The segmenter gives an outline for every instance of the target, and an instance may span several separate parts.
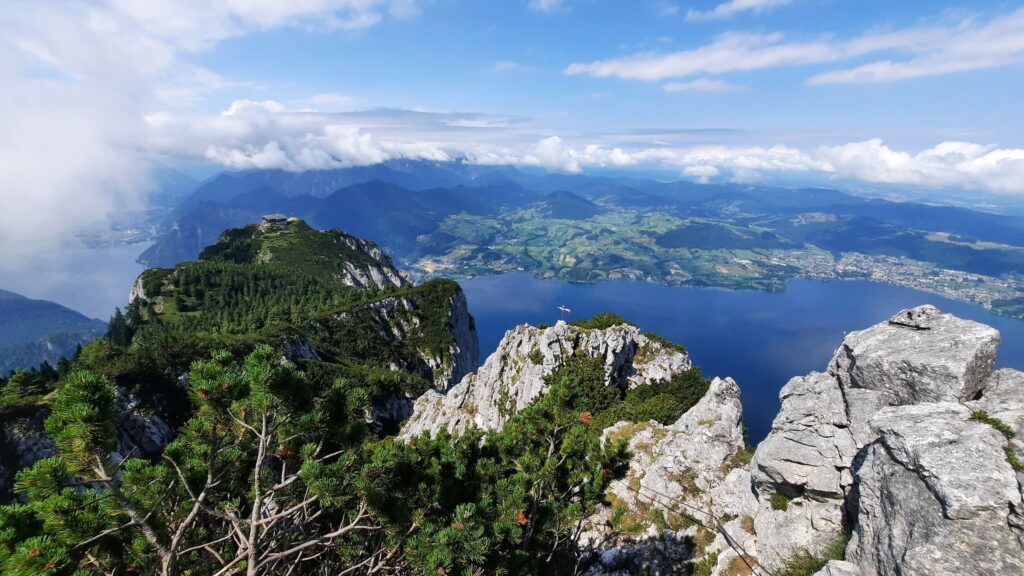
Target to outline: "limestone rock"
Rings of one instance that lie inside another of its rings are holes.
[[[141,273],[134,282],[130,292],[128,301],[129,305],[139,299],[143,300],[148,299],[144,289],[143,275]]]
[[[977,550],[957,556],[943,547],[955,548],[953,535],[969,530],[1001,541],[1006,558],[1024,557],[1020,528],[1023,524],[1020,489],[1003,451],[1006,446],[1024,449],[1018,440],[1010,444],[990,426],[968,420],[972,410],[984,410],[1024,433],[1024,374],[1011,370],[992,371],[1000,334],[990,327],[945,314],[930,305],[899,312],[888,321],[848,335],[837,350],[827,372],[794,378],[780,391],[781,409],[767,438],[758,446],[749,468],[759,507],[753,515],[757,538],[754,547],[763,565],[778,568],[786,558],[802,550],[817,553],[847,526],[857,526],[860,553],[854,559],[862,574],[957,573],[989,573],[973,563]],[[922,572],[907,572],[908,558],[898,559],[901,553],[918,554]],[[985,516],[994,528],[982,526],[959,516]],[[933,538],[925,532],[941,526],[950,539]],[[840,575],[851,567],[838,564],[826,568]],[[775,507],[771,501],[781,497],[789,503]],[[737,499],[726,492],[717,501]],[[992,536],[992,530],[1002,530],[1002,536]]]
[[[287,361],[306,360],[321,360],[320,355],[309,341],[304,339],[292,339],[284,341],[281,345],[281,351]]]
[[[924,330],[931,329],[931,321],[941,316],[941,312],[932,305],[923,305],[915,308],[903,310],[893,316],[888,320],[889,324]]]
[[[117,432],[117,452],[124,457],[134,457],[155,458],[161,454],[164,447],[173,440],[174,432],[168,424],[159,416],[147,414],[138,398],[131,395],[123,388],[118,388],[115,398],[115,408],[114,425]]]
[[[602,508],[589,521],[590,528],[580,537],[585,546],[604,541],[608,547],[600,552],[602,559],[609,549],[629,550],[623,563],[633,567],[632,572],[674,574],[683,569],[680,561],[692,560],[692,543],[697,536],[698,528],[692,525],[678,530],[659,530],[652,526],[641,535],[618,534],[608,520],[620,508],[633,517],[644,518],[660,515],[671,525],[689,516],[714,527],[714,518],[730,513],[736,518],[756,511],[757,502],[750,488],[750,475],[735,463],[735,458],[744,448],[739,386],[731,379],[714,378],[703,398],[675,422],[666,426],[653,421],[646,423],[620,422],[604,431],[603,440],[623,438],[627,440],[632,456],[626,477],[611,484],[608,495],[613,506]],[[746,541],[752,536],[742,530],[737,523],[726,528],[736,541]],[[616,574],[601,561],[601,570],[593,570],[590,574]],[[722,557],[724,563],[732,559]]]
[[[1019,528],[1012,526],[1011,512],[1022,507],[1019,483],[1005,456],[1006,439],[990,425],[970,420],[970,410],[958,404],[935,403],[882,409],[871,421],[880,439],[868,447],[856,471],[856,521],[853,539],[848,549],[848,557],[865,572],[887,575],[1024,574],[1024,546]]]
[[[752,461],[751,470],[754,482],[766,492],[783,491],[792,496],[807,492],[824,497],[842,497],[844,484],[850,483],[841,473],[849,467],[858,447],[851,433],[843,395],[837,380],[829,375],[815,372],[805,377],[794,377],[780,392],[782,407],[773,424],[771,432],[759,446]]]
[[[48,408],[38,407],[5,414],[4,419],[0,420],[0,503],[10,497],[14,487],[14,476],[17,471],[38,461],[56,454],[56,447],[52,439],[45,434],[43,427],[45,419],[49,413]]]
[[[994,372],[985,382],[976,399],[966,404],[973,410],[981,410],[1011,426],[1015,430],[1018,443],[1024,436],[1024,372],[1010,369],[1002,369]]]
[[[447,392],[429,391],[417,399],[413,415],[403,428],[402,437],[412,437],[424,431],[435,432],[443,428],[458,433],[474,424],[484,430],[498,429],[514,414],[548,390],[543,378],[562,365],[574,354],[586,354],[604,361],[608,385],[632,387],[670,378],[675,374],[690,368],[691,364],[686,354],[643,336],[637,327],[623,324],[601,330],[583,329],[560,322],[554,326],[542,329],[523,324],[507,332],[496,350],[476,373],[468,374]]]
[[[10,496],[13,486],[13,475],[19,470],[30,466],[40,460],[58,454],[54,442],[44,431],[44,424],[50,408],[41,406],[23,409],[0,423],[0,496],[0,501]],[[117,388],[114,400],[114,425],[116,432],[116,448],[111,455],[115,462],[127,457],[156,458],[173,438],[174,432],[166,422],[158,416],[146,413],[139,398],[131,395],[123,388]]]
[[[888,405],[912,404],[926,402],[969,400],[978,392],[983,382],[992,371],[1000,337],[998,331],[986,325],[940,313],[932,307],[900,312],[896,317],[911,316],[909,322],[923,323],[928,329],[922,330],[909,326],[887,322],[847,335],[834,357],[829,372],[839,378],[844,389],[863,388],[880,392]]]
[[[627,478],[612,484],[611,491],[623,501],[635,508],[644,500],[666,506],[670,499],[689,500],[702,508],[709,503],[708,492],[723,482],[725,475],[733,468],[728,465],[731,458],[744,448],[742,429],[742,411],[739,388],[731,378],[723,379],[715,378],[703,398],[670,426],[662,426],[654,422],[647,423],[647,430],[632,435],[629,445],[634,455]],[[613,436],[629,424],[621,423],[606,432],[606,436]],[[628,488],[633,477],[639,478],[639,495]]]
[[[838,560],[831,560],[820,570],[813,575],[816,576],[861,576],[862,573],[857,565],[849,562]]]
[[[354,250],[365,253],[375,260],[377,264],[358,264],[350,261],[345,263],[345,272],[340,279],[345,284],[359,288],[371,287],[382,288],[387,288],[411,286],[412,282],[395,268],[389,255],[382,250],[378,245],[371,241],[343,235],[341,240]]]

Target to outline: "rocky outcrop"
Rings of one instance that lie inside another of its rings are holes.
[[[159,416],[148,414],[137,397],[131,395],[123,388],[118,388],[115,398],[115,409],[114,424],[117,436],[116,452],[123,457],[133,457],[157,458],[162,452],[164,447],[174,439],[174,430]]]
[[[830,560],[822,569],[814,574],[814,576],[863,576],[857,565],[852,563],[840,560]]]
[[[1012,427],[1024,430],[1024,374],[1011,370],[992,371],[1000,336],[993,328],[924,306],[900,312],[888,321],[846,336],[825,372],[794,378],[780,392],[782,407],[767,438],[758,447],[750,464],[751,483],[759,505],[753,516],[756,555],[764,566],[781,567],[787,558],[802,552],[818,554],[845,531],[853,532],[844,563],[829,564],[820,574],[992,574],[1021,572],[1024,560],[1020,484],[1005,451],[1021,449],[989,424],[971,418],[976,411],[985,410]]]
[[[5,412],[0,420],[0,502],[4,502],[12,496],[14,485],[14,476],[17,471],[56,453],[55,443],[43,431],[45,418],[49,413],[47,408],[24,408],[14,412]]]
[[[458,434],[473,425],[485,430],[499,429],[510,417],[546,391],[545,377],[566,362],[573,354],[585,354],[604,360],[607,384],[627,388],[671,378],[674,374],[692,367],[686,354],[643,336],[638,328],[624,324],[601,330],[580,328],[560,322],[554,326],[542,329],[523,324],[507,332],[496,350],[476,373],[468,374],[448,391],[429,391],[416,401],[413,414],[403,427],[402,437],[412,437],[425,431],[435,432],[443,428]]]
[[[137,300],[146,300],[147,297],[144,286],[144,273],[138,276],[134,282],[128,298],[129,305]]]
[[[1024,372],[993,369],[1000,334],[994,329],[925,306],[900,312],[888,321],[846,336],[826,370],[794,378],[780,391],[781,408],[766,439],[758,446],[748,466],[742,466],[742,444],[730,428],[738,428],[738,390],[732,391],[728,380],[716,380],[705,399],[671,426],[619,423],[605,434],[627,438],[634,453],[628,477],[610,488],[611,509],[600,513],[580,544],[595,551],[589,574],[679,573],[698,563],[713,574],[748,573],[747,561],[777,572],[792,558],[838,554],[844,558],[828,562],[815,576],[1024,574],[1024,473],[1013,469],[1024,457]],[[614,506],[622,506],[643,529],[627,535],[609,528]],[[710,530],[649,520],[652,509],[666,521],[685,511]],[[699,423],[719,423],[702,431]],[[844,533],[853,533],[847,545]]]
[[[978,392],[983,382],[992,372],[1000,337],[998,331],[988,326],[942,313],[932,306],[923,306],[896,315],[887,322],[847,336],[835,355],[830,371],[846,389],[863,389],[878,393],[886,406],[952,400],[968,400]],[[915,318],[911,322],[903,319],[909,314]]]
[[[0,423],[0,502],[11,496],[14,475],[17,471],[30,466],[39,460],[56,455],[56,447],[53,441],[44,431],[44,423],[50,411],[46,406],[21,408],[17,412],[5,414]],[[148,414],[139,399],[131,395],[123,388],[117,388],[115,396],[114,427],[116,434],[116,447],[112,456],[116,461],[128,457],[154,458],[159,456],[165,446],[173,440],[174,432],[168,424],[158,416]]]
[[[932,575],[941,574],[1024,574],[1024,544],[1020,528],[1021,495],[1019,482],[1004,453],[1006,438],[990,425],[970,419],[971,410],[957,403],[931,403],[912,406],[888,407],[879,411],[869,423],[880,438],[869,446],[855,469],[856,482],[853,498],[854,531],[847,558],[868,574]]]
[[[704,397],[673,424],[665,426],[653,421],[645,423],[620,422],[604,431],[603,440],[627,439],[632,456],[626,477],[611,484],[608,491],[609,504],[589,519],[587,528],[577,541],[581,547],[591,551],[597,560],[588,573],[593,576],[607,574],[673,574],[683,572],[694,557],[714,550],[697,545],[706,530],[690,519],[710,523],[709,516],[732,515],[732,528],[741,542],[750,537],[735,521],[757,507],[741,457],[745,450],[739,387],[732,379],[715,378]],[[622,531],[639,518],[642,531]],[[650,523],[652,518],[662,518],[661,525]],[[726,503],[725,509],[717,505],[720,500]]]
[[[372,287],[379,288],[404,287],[411,285],[411,281],[406,276],[401,274],[391,263],[389,258],[385,255],[386,260],[377,265],[362,265],[351,262],[344,263],[345,272],[341,276],[341,280],[344,284],[360,288]]]

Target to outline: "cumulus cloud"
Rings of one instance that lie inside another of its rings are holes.
[[[865,141],[821,148],[817,154],[831,166],[831,173],[836,177],[876,183],[898,184],[931,187],[952,187],[984,190],[997,193],[1024,193],[1024,149],[1001,148],[957,141],[947,141],[916,153],[894,150],[878,138]]]
[[[705,11],[690,9],[686,16],[686,21],[701,21],[728,18],[743,12],[750,12],[759,13],[777,7],[789,4],[793,0],[730,0],[716,5],[713,9]]]
[[[671,53],[643,52],[622,57],[572,64],[565,68],[565,74],[657,81],[701,75],[751,71],[771,68],[832,63],[877,55],[878,59],[851,68],[832,70],[815,75],[809,81],[813,84],[890,81],[1011,65],[1024,61],[1024,8],[985,20],[969,17],[947,24],[921,25],[898,29],[869,32],[847,40],[838,40],[830,36],[813,39],[789,40],[781,33],[725,32],[704,46]]]
[[[169,136],[154,126],[173,129],[173,122],[160,123],[154,110],[179,110],[205,98],[210,92],[243,85],[188,61],[187,54],[208,48],[225,38],[281,26],[348,29],[368,27],[388,16],[404,18],[416,15],[414,0],[301,0],[297,2],[216,0],[97,0],[84,2],[43,1],[7,6],[0,13],[0,148],[0,201],[5,211],[5,224],[0,229],[0,276],[14,274],[17,267],[44,254],[54,254],[81,232],[105,226],[112,215],[143,206],[150,185],[147,172],[149,156]],[[374,148],[389,149],[388,142],[367,142],[363,134],[323,129],[319,135],[341,154],[372,158]],[[281,153],[266,145],[250,152],[251,160],[228,153],[225,165],[275,163],[288,154],[302,159],[302,149],[290,150],[287,143],[278,143]],[[309,104],[336,110],[345,104],[339,96],[313,96]],[[221,120],[228,126],[232,115],[252,115],[252,106],[268,109],[268,103],[241,103]],[[222,152],[214,146],[211,156]],[[312,165],[317,159],[301,160]]]
[[[798,174],[819,178],[935,188],[957,188],[995,193],[1024,194],[1024,150],[958,141],[947,141],[917,152],[894,149],[878,139],[809,148],[778,144],[768,146],[715,144],[685,146],[666,144],[652,145],[650,137],[633,139],[612,135],[601,136],[596,143],[560,135],[538,135],[544,129],[517,120],[495,116],[437,111],[383,110],[331,113],[291,109],[279,102],[239,100],[219,114],[206,116],[161,114],[146,117],[153,149],[166,154],[204,159],[231,168],[277,168],[294,171],[366,165],[397,158],[443,161],[463,157],[478,164],[531,166],[564,173],[579,173],[589,169],[642,167],[677,169],[682,176],[707,181],[714,179],[747,182]]]

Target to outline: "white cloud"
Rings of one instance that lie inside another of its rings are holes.
[[[562,0],[530,0],[528,7],[530,10],[540,12],[554,12],[563,9],[564,5]]]
[[[492,70],[498,72],[505,71],[518,70],[524,68],[520,63],[513,61],[509,61],[498,61],[493,65]]]
[[[873,39],[885,48],[887,38],[890,45],[904,48],[913,56],[903,60],[882,59],[851,68],[818,74],[810,79],[810,84],[821,84],[893,81],[1005,66],[1024,62],[1024,9],[981,24],[969,19],[954,27],[922,29],[900,33],[875,35]]]
[[[667,0],[657,0],[654,4],[655,9],[660,16],[669,17],[677,15],[679,12],[679,6],[676,4]]]
[[[983,20],[967,18],[943,25],[922,25],[886,31],[873,31],[845,41],[826,36],[813,39],[788,40],[782,33],[725,32],[710,43],[693,49],[669,53],[643,52],[621,57],[569,65],[564,71],[568,75],[586,74],[597,77],[613,77],[651,81],[782,67],[832,63],[881,54],[880,59],[850,68],[821,73],[809,79],[811,84],[898,80],[1004,66],[1024,62],[1024,9]]]
[[[182,49],[193,51],[208,48],[218,41],[250,32],[271,29],[284,26],[299,26],[323,29],[354,29],[370,27],[381,21],[386,14],[401,18],[413,17],[418,13],[418,7],[413,0],[301,0],[286,2],[274,0],[147,0],[108,0],[112,11],[127,16],[149,35],[171,43]]]
[[[984,190],[988,192],[1018,194],[1024,193],[1024,149],[1005,149],[965,142],[947,141],[917,153],[894,150],[877,138],[866,141],[821,148],[817,154],[831,165],[833,176],[868,182],[944,188],[953,187]]]
[[[789,4],[793,0],[729,0],[720,4],[716,5],[713,9],[705,11],[690,9],[686,16],[686,21],[701,21],[727,18],[743,12],[750,12],[759,13],[777,7]]]
[[[696,165],[694,166],[688,166],[683,169],[682,174],[686,176],[695,178],[702,183],[708,183],[710,179],[719,176],[720,172],[716,167],[708,165]]]
[[[686,82],[672,82],[664,84],[662,88],[667,92],[733,92],[745,90],[743,86],[738,85],[716,79],[706,78],[698,78],[698,79]]]
[[[782,33],[760,34],[737,32],[728,32],[719,36],[710,44],[694,49],[671,53],[645,52],[622,57],[585,63],[573,63],[564,70],[567,75],[586,74],[597,77],[614,77],[652,81],[706,74],[720,74],[729,72],[748,71],[772,67],[815,63],[833,60],[840,57],[840,50],[826,41],[796,42],[785,43]]]
[[[949,140],[918,152],[894,149],[879,139],[808,148],[787,145],[652,145],[650,137],[630,143],[621,135],[601,136],[596,142],[554,135],[539,135],[541,128],[503,117],[435,111],[377,110],[366,112],[325,113],[306,110],[293,110],[276,101],[236,101],[220,114],[205,116],[162,114],[146,117],[152,149],[163,154],[209,160],[231,168],[279,168],[293,171],[372,164],[399,157],[443,161],[463,156],[476,163],[534,166],[557,172],[578,173],[589,169],[642,167],[677,169],[681,175],[704,181],[712,179],[747,182],[798,174],[817,178],[904,185],[927,188],[955,188],[1005,194],[1024,194],[1024,150]]]
[[[160,129],[179,130],[174,116],[218,89],[246,86],[187,61],[190,53],[211,47],[224,38],[282,26],[340,29],[367,27],[387,17],[413,17],[417,9],[413,0],[244,0],[97,0],[77,2],[42,0],[34,2],[5,3],[0,15],[0,171],[3,176],[0,198],[6,217],[0,233],[0,278],[20,273],[28,266],[38,273],[42,255],[59,255],[79,232],[105,227],[113,214],[144,206],[149,183],[147,171],[151,151],[167,148],[169,135]],[[320,137],[333,143],[328,148],[358,157],[372,157],[374,147],[388,150],[388,142],[366,143],[359,135],[322,130]],[[317,162],[283,146],[277,154],[271,145],[253,153],[250,164],[280,162],[283,154],[293,154],[308,165]],[[252,115],[243,102],[231,114]],[[230,128],[230,115],[218,120]]]

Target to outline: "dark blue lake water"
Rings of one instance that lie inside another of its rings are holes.
[[[602,311],[613,311],[646,330],[651,330],[686,345],[695,364],[701,367],[706,376],[732,376],[742,388],[745,417],[753,444],[765,437],[779,408],[778,391],[791,377],[824,370],[845,332],[862,329],[886,319],[901,309],[927,303],[954,314],[994,326],[1001,331],[1003,339],[997,360],[998,366],[1024,369],[1024,321],[998,316],[981,307],[906,288],[864,281],[828,282],[805,280],[792,281],[785,292],[775,293],[667,286],[645,282],[613,281],[583,285],[534,278],[524,273],[460,280],[479,330],[482,359],[495,350],[505,331],[521,323],[553,323],[559,319],[558,305],[572,307],[574,318],[585,318]]]

